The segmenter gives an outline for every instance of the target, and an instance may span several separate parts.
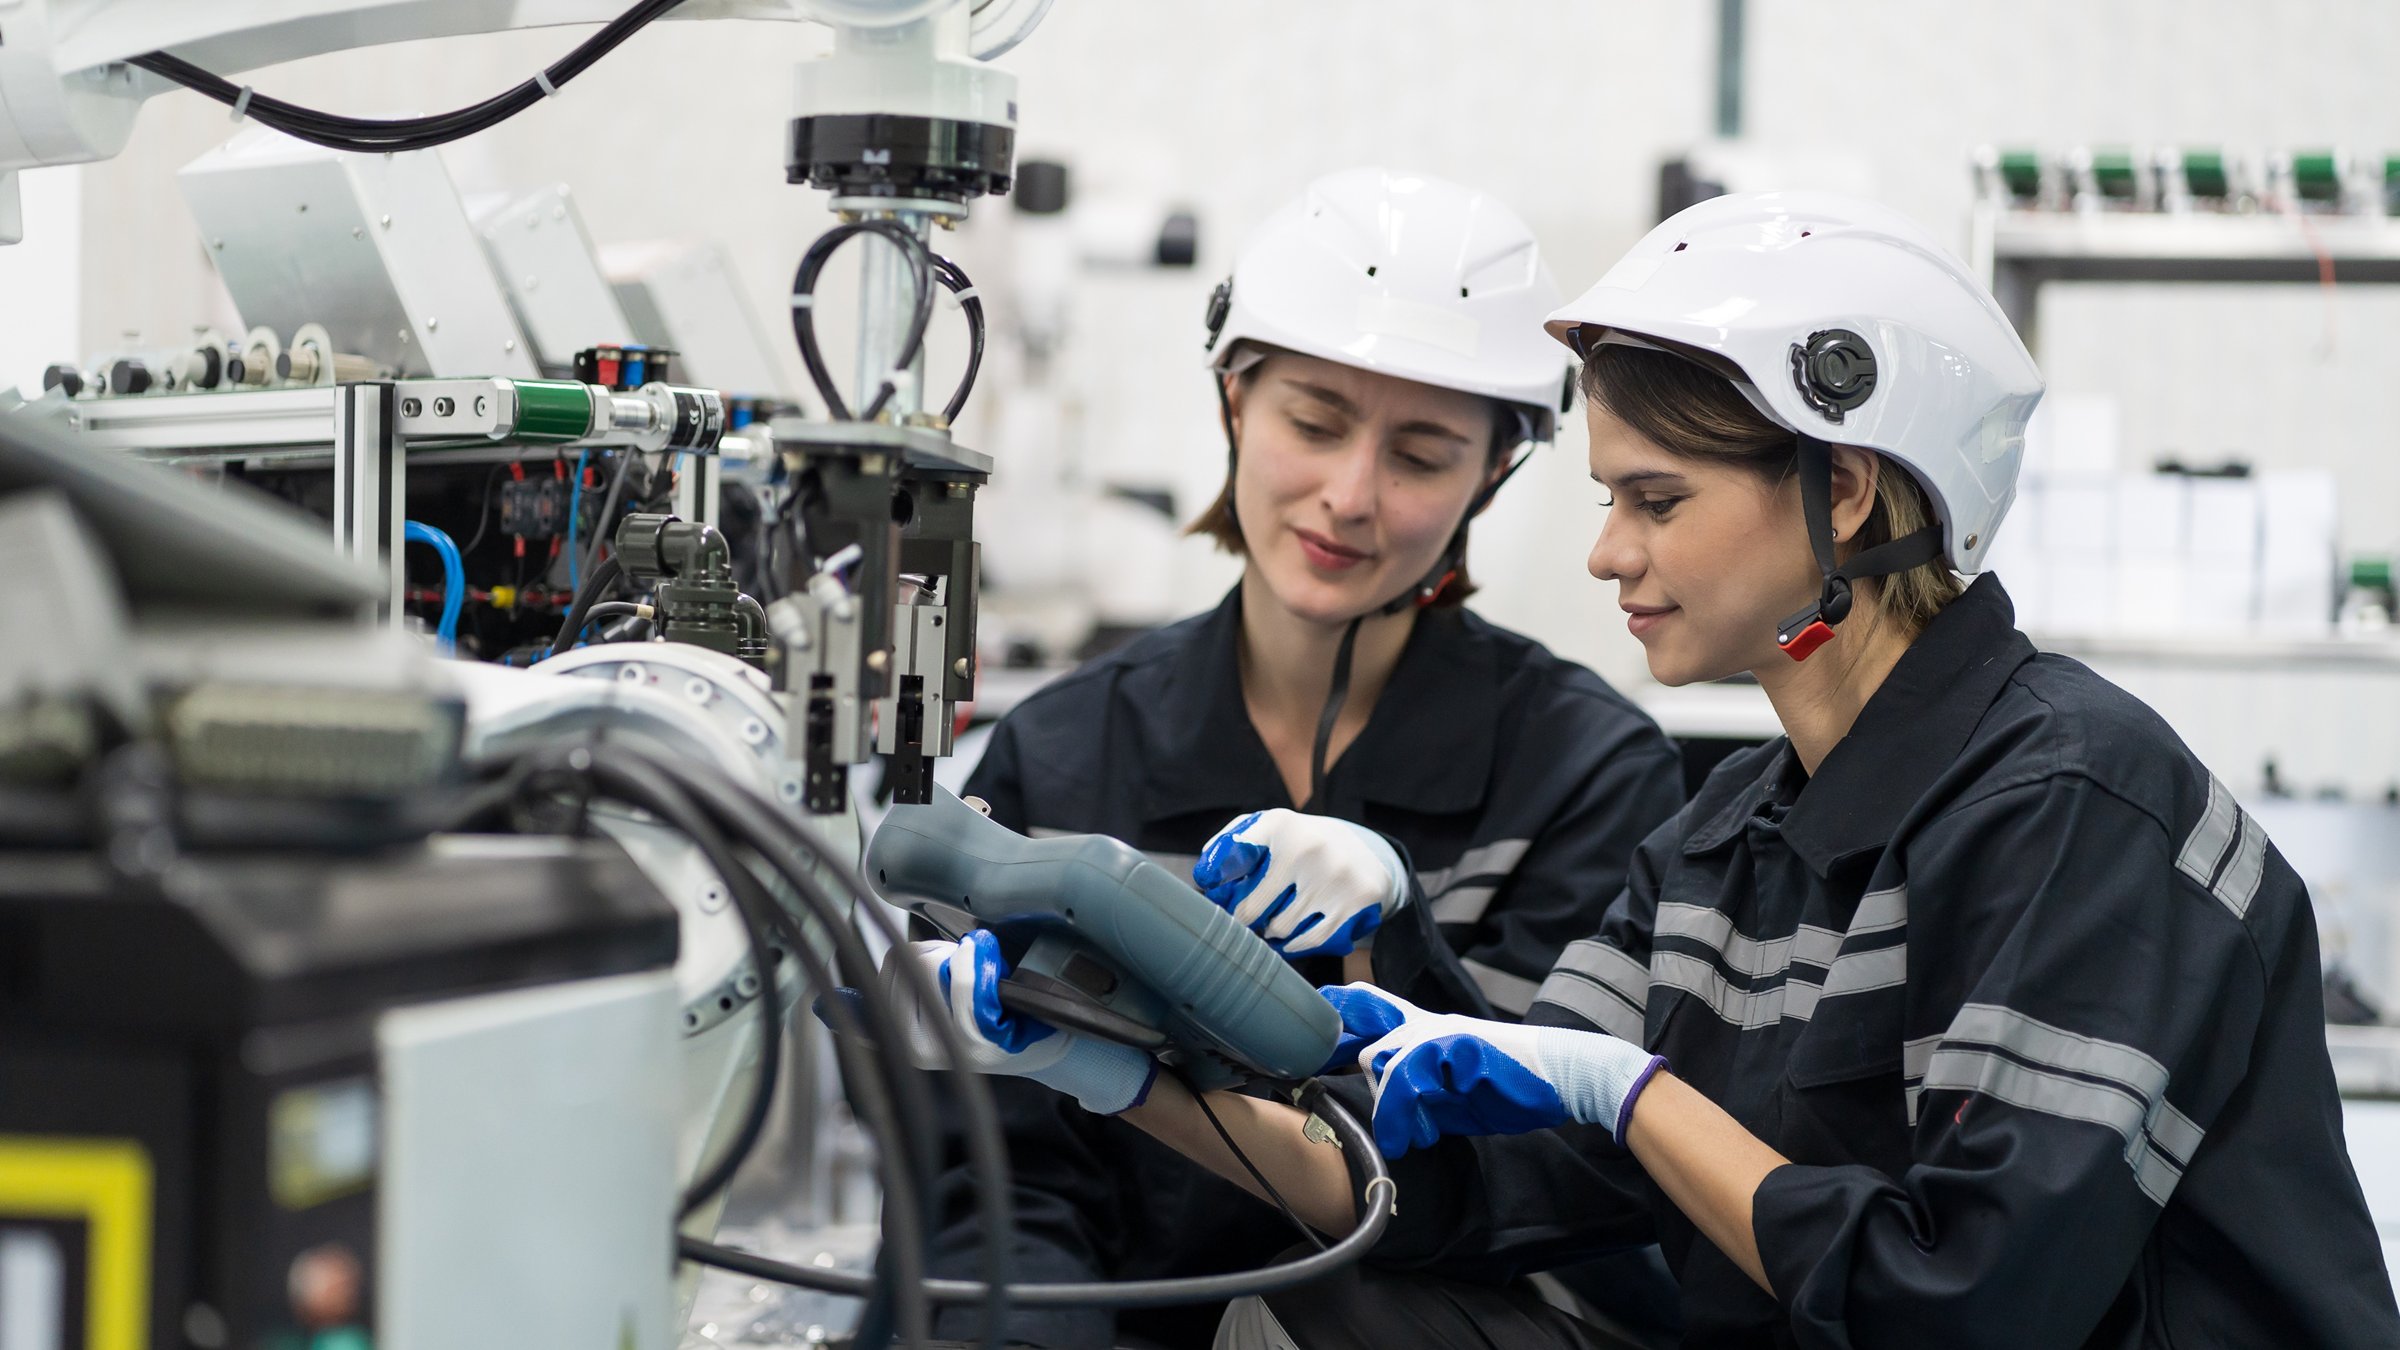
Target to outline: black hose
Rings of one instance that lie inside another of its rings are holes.
[[[724,781],[678,763],[665,765],[703,804],[723,812],[731,828],[804,892],[821,892],[821,883],[789,852],[792,845],[808,855],[848,894],[861,898],[855,911],[896,951],[907,941],[873,898],[873,892],[849,862],[791,816]],[[963,1126],[983,1224],[987,1330],[995,1332],[1006,1319],[1007,1278],[1014,1232],[1013,1198],[1008,1184],[1006,1146],[988,1083],[975,1073],[946,1074],[963,1108]],[[825,922],[851,978],[881,986],[856,932],[837,915]],[[944,1005],[931,977],[913,963],[902,963],[902,980],[923,1007],[940,1010]],[[967,1063],[963,1035],[945,1014],[931,1018],[949,1063]],[[909,1140],[912,1156],[939,1159],[931,1138],[912,1130]],[[929,1124],[930,1116],[913,1112],[905,1119],[909,1125]],[[914,1074],[902,1072],[895,1081],[914,1086]]]
[[[986,322],[981,299],[971,293],[974,287],[960,266],[947,257],[933,254],[932,259],[937,275],[944,286],[955,294],[966,295],[960,303],[968,321],[970,340],[969,355],[960,379],[944,408],[943,421],[954,424],[962,412],[975,383],[983,357],[986,343]]]
[[[913,232],[892,219],[875,219],[842,223],[818,237],[802,257],[792,285],[792,324],[804,365],[834,421],[854,420],[826,365],[815,333],[813,301],[816,285],[828,260],[840,245],[858,234],[875,234],[901,250],[913,266],[915,286],[915,304],[898,353],[891,358],[891,373],[905,370],[916,361],[932,319],[935,281],[930,251]],[[896,382],[887,374],[873,399],[855,420],[873,421],[896,391]],[[874,359],[875,354],[861,352],[861,360]]]
[[[544,657],[554,656],[572,648],[589,616],[587,611],[623,576],[620,561],[613,555],[584,576],[583,585],[572,601],[560,629]]]
[[[241,108],[245,115],[296,138],[328,148],[361,153],[385,153],[434,147],[484,131],[540,103],[548,93],[566,84],[647,25],[679,5],[682,0],[641,0],[545,69],[540,77],[522,82],[504,93],[449,113],[405,119],[369,119],[322,112],[251,91],[163,50],[129,58],[133,65],[227,105]]]
[[[627,478],[638,460],[633,451],[620,451],[616,457],[615,472],[594,523],[588,543],[579,562],[578,569],[581,574],[590,574],[598,558],[599,553],[608,536],[609,520],[621,497]]]
[[[1253,1271],[1176,1279],[1023,1284],[1008,1289],[1010,1301],[1029,1307],[1145,1308],[1219,1302],[1283,1291],[1315,1280],[1360,1260],[1382,1236],[1396,1200],[1396,1188],[1379,1150],[1365,1127],[1315,1081],[1303,1088],[1304,1107],[1332,1127],[1346,1156],[1362,1159],[1370,1174],[1362,1188],[1360,1220],[1350,1233],[1325,1250]],[[873,1286],[873,1277],[786,1263],[695,1239],[682,1238],[678,1250],[685,1259],[759,1279],[830,1293],[855,1295]],[[990,1290],[976,1281],[928,1280],[924,1292],[934,1303],[959,1304],[983,1301]]]
[[[919,1160],[901,1147],[903,1115],[886,1090],[890,1084],[913,1085],[921,1098],[923,1073],[906,1056],[904,1030],[874,974],[874,964],[834,898],[771,839],[757,838],[755,811],[767,805],[737,785],[679,761],[650,755],[622,743],[605,746],[580,746],[543,757],[550,772],[575,775],[605,795],[652,812],[694,840],[720,872],[738,902],[762,903],[771,923],[783,933],[817,988],[845,983],[877,991],[864,1005],[873,1030],[849,1023],[847,1005],[828,1007],[846,1036],[835,1041],[855,1103],[895,1166]],[[900,1303],[903,1331],[921,1336],[930,1314],[920,1305],[925,1251],[923,1195],[930,1190],[930,1169],[921,1166],[886,1172],[895,1212],[887,1219],[886,1284]],[[727,836],[739,838],[772,870],[787,879],[834,943],[843,978],[827,968],[788,910],[757,889],[757,880],[693,820],[704,815]],[[747,1123],[713,1173],[729,1178],[755,1142],[756,1131]],[[960,1037],[945,1015],[927,1019],[947,1043]],[[855,1060],[857,1045],[875,1046],[882,1062],[871,1066]],[[705,784],[706,791],[677,795],[694,784]],[[926,995],[932,996],[931,982],[918,973]],[[754,1100],[753,1116],[764,1111]]]

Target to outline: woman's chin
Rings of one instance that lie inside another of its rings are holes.
[[[1307,622],[1330,625],[1344,623],[1379,605],[1380,598],[1375,588],[1380,580],[1374,576],[1328,578],[1304,564],[1261,568],[1267,589],[1275,600],[1293,616]]]

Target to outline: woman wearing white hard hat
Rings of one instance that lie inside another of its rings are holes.
[[[1323,177],[1253,233],[1208,309],[1207,354],[1229,442],[1224,490],[1193,528],[1244,559],[1240,583],[1215,610],[1149,635],[1047,687],[1004,718],[965,790],[1018,830],[1106,833],[1166,857],[1322,983],[1354,973],[1446,1011],[1519,1017],[1562,947],[1595,925],[1638,842],[1683,801],[1680,763],[1657,727],[1595,675],[1463,610],[1467,525],[1522,459],[1550,440],[1572,363],[1538,326],[1561,298],[1524,223],[1488,194],[1433,178],[1363,168]],[[1002,1091],[1020,1218],[1019,1279],[1058,1280],[1215,1273],[1249,1264],[1262,1232],[1301,1237],[1276,1212],[1112,1118],[1134,1091],[1081,1093],[1096,1115],[1040,1087]],[[1214,1318],[1183,1307],[1150,1313],[1020,1309],[1009,1336],[1047,1346],[1206,1343]],[[1371,870],[1375,883],[1322,906],[1286,897],[1290,870],[1330,854]],[[938,1242],[942,1271],[975,1275],[982,1241],[964,1183]],[[945,1318],[944,1334],[968,1335],[980,1317],[965,1307]],[[1671,1293],[1650,1314],[1672,1318]]]
[[[2400,1313],[2345,1145],[2325,1040],[2317,943],[2306,891],[2252,819],[2150,710],[2073,661],[2034,651],[1995,576],[1963,584],[2005,518],[2040,377],[2001,312],[1966,269],[1909,220],[1869,202],[1812,194],[1760,194],[1705,202],[1666,221],[1548,327],[1582,357],[1594,476],[1610,499],[1589,570],[1610,582],[1658,677],[1673,684],[1750,672],[1772,700],[1787,735],[1723,763],[1671,826],[1648,839],[1596,934],[1567,948],[1522,1026],[1436,1013],[1366,983],[1326,991],[1345,1019],[1349,1090],[1393,1162],[1400,1204],[1371,1267],[1230,1316],[1227,1344],[1592,1344],[1588,1329],[1498,1288],[1442,1276],[1509,1276],[1626,1242],[1660,1240],[1680,1276],[1688,1343],[1716,1346],[2396,1346]],[[1354,1222],[1352,1174],[1281,1105],[1217,1093],[1211,1101],[1283,1197],[1328,1233]],[[1125,1118],[1194,1157],[1233,1170],[1189,1094],[1166,1082]],[[1342,904],[1353,877],[1332,868],[1297,884],[1318,905]]]

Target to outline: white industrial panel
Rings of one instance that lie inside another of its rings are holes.
[[[186,200],[245,324],[267,326],[286,336],[308,322],[325,325],[337,348],[403,375],[536,377],[539,373],[442,160],[433,150],[371,156],[336,153],[254,126],[184,167],[179,177]]]
[[[584,1350],[599,1347],[663,1350],[674,1343],[672,1290],[679,1007],[673,973],[661,970],[399,1009],[382,1017],[377,1030],[384,1098],[383,1168],[378,1203],[380,1345],[388,1350],[453,1350],[473,1346]]]
[[[638,341],[602,269],[574,198],[565,184],[555,184],[494,202],[474,214],[488,254],[522,327],[533,343],[537,360],[553,374],[566,374],[578,349]]]
[[[636,242],[602,247],[601,260],[638,341],[670,347],[678,354],[670,367],[677,379],[741,396],[770,396],[787,394],[763,329],[725,250],[715,243]]]

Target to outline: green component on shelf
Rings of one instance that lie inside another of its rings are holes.
[[[2350,567],[2349,583],[2352,587],[2384,590],[2389,591],[2393,585],[2393,571],[2392,560],[2387,557],[2361,557],[2353,560]]]
[[[2229,194],[2229,181],[2223,154],[2213,150],[2184,151],[2182,162],[2185,176],[2190,192],[2197,197],[2220,198]]]
[[[2106,197],[2130,199],[2136,195],[2134,163],[2131,154],[2121,151],[2095,152],[2092,157],[2092,168],[2095,180],[2101,194]]]
[[[2338,200],[2341,189],[2341,175],[2337,158],[2330,152],[2295,153],[2293,160],[2293,170],[2296,190],[2302,199],[2319,201]]]
[[[511,438],[520,441],[573,441],[587,437],[593,429],[592,397],[586,385],[567,381],[519,380],[514,383],[518,401],[518,422]]]
[[[2041,166],[2039,155],[2032,151],[2008,151],[2000,156],[1999,170],[2004,186],[2011,196],[2029,199],[2038,195]]]

